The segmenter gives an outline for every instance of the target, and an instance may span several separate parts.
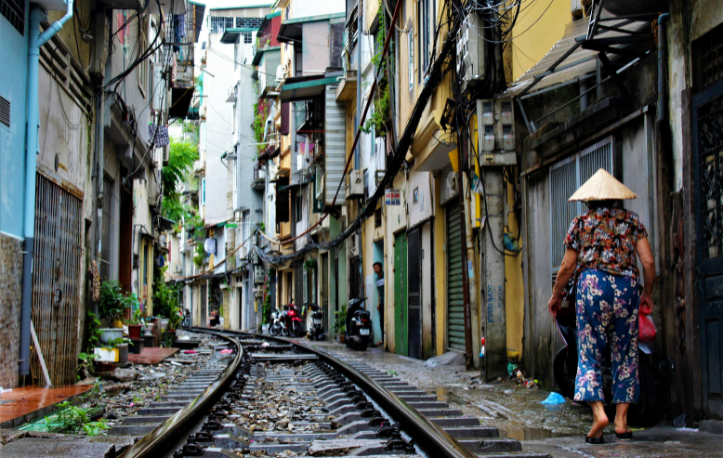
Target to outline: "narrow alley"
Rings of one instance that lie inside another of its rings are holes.
[[[0,79],[0,325],[0,456],[397,456],[467,457],[722,456],[723,404],[723,0],[131,0],[0,0],[0,60],[8,69]]]

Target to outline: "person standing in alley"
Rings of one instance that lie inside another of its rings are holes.
[[[384,327],[384,287],[385,283],[383,267],[381,262],[374,262],[373,267],[374,271],[377,276],[376,284],[378,292],[378,299],[377,310],[379,311],[380,321],[380,327],[382,335],[382,339],[375,345],[383,345],[384,341],[385,328]]]
[[[566,249],[548,307],[552,316],[557,317],[562,300],[563,290],[575,274],[576,289],[575,304],[577,318],[578,368],[576,377],[574,401],[586,402],[591,406],[594,418],[592,427],[585,440],[592,444],[604,444],[603,431],[609,421],[604,409],[602,378],[603,353],[609,343],[613,368],[612,402],[616,404],[615,432],[618,439],[632,439],[632,433],[627,426],[627,414],[630,404],[638,401],[640,387],[638,369],[638,354],[639,308],[647,313],[653,310],[652,295],[655,277],[655,265],[646,230],[637,214],[621,208],[620,201],[637,198],[636,194],[617,180],[604,169],[600,169],[570,197],[569,201],[585,201],[590,210],[573,220],[564,241]],[[639,292],[638,256],[643,267],[643,293]]]

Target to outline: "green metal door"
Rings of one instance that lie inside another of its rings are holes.
[[[401,233],[395,236],[394,253],[394,318],[395,340],[395,353],[403,355],[408,355],[408,321],[407,298],[408,294],[407,275],[407,237],[406,233]]]
[[[460,207],[456,201],[446,207],[447,250],[448,296],[448,310],[447,315],[448,337],[448,348],[456,350],[465,351],[465,338],[462,269],[461,231],[460,224]]]

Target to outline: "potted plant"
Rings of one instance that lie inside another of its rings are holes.
[[[340,309],[340,310],[335,312],[335,318],[334,329],[338,336],[341,343],[345,343],[346,317],[347,319],[347,308],[346,304],[343,304]]]
[[[139,307],[132,315],[132,317],[128,321],[128,336],[130,339],[137,340],[141,338],[141,330],[143,326],[143,310]]]
[[[167,329],[166,334],[170,336],[171,344],[172,345],[176,338],[176,331],[182,322],[183,318],[180,307],[176,306],[171,309],[170,316],[168,320],[168,325]]]
[[[109,346],[111,350],[117,349],[118,353],[118,362],[123,363],[128,361],[128,345],[134,346],[130,339],[122,337],[120,338],[116,338],[109,342]]]
[[[133,298],[126,293],[116,281],[104,281],[101,285],[101,290],[99,306],[99,315],[106,327],[100,329],[100,342],[107,345],[111,340],[123,337],[123,329],[120,317],[124,311],[133,304]]]

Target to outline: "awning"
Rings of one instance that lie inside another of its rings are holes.
[[[162,0],[157,2],[154,0],[148,0],[148,12],[152,14],[160,14],[158,6],[159,2],[162,8],[164,13],[167,14],[181,15],[186,13],[186,3],[182,1]],[[171,6],[173,6],[173,10],[171,10]]]
[[[301,39],[302,33],[302,24],[307,23],[325,21],[335,19],[346,18],[346,12],[342,12],[340,13],[336,13],[324,15],[312,16],[288,19],[282,22],[278,35],[277,40],[283,42],[292,42]]]
[[[248,33],[254,32],[258,29],[254,28],[226,28],[220,40],[222,43],[229,44],[235,44],[241,34],[245,32]]]
[[[172,103],[168,114],[170,118],[186,118],[189,112],[189,108],[193,97],[194,87],[193,86],[186,88],[172,88]]]
[[[194,42],[198,43],[201,29],[202,31],[203,21],[206,6],[203,4],[190,1],[189,0],[189,4],[192,8],[194,13],[193,15],[194,21]]]
[[[508,96],[518,96],[528,92],[535,92],[562,83],[581,78],[596,71],[597,67],[597,57],[600,50],[594,49],[583,49],[589,23],[587,20],[578,20],[568,24],[564,35],[540,61],[522,76],[504,93]],[[639,21],[632,21],[626,18],[617,18],[605,11],[601,15],[602,24],[606,27],[599,28],[594,38],[586,42],[599,42],[613,38],[625,39],[631,37],[642,37],[639,33],[650,27],[649,22]],[[630,40],[629,47],[642,41],[634,39]],[[608,30],[615,27],[621,31]],[[615,56],[611,56],[611,60],[615,60]]]
[[[277,191],[284,191],[292,189],[299,188],[302,186],[309,184],[313,182],[313,180],[309,180],[301,182],[292,184],[285,186],[280,187]]]
[[[317,79],[306,79],[306,77],[300,78],[287,78],[282,86],[280,95],[281,101],[291,101],[308,99],[322,94],[326,85],[338,83],[338,77],[332,77],[324,78],[314,77]]]
[[[279,51],[279,53],[281,48],[280,46],[276,46],[274,47],[267,47],[260,49],[257,50],[253,58],[251,65],[255,66],[259,65],[264,54],[264,53],[274,51]]]

